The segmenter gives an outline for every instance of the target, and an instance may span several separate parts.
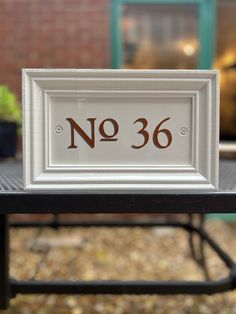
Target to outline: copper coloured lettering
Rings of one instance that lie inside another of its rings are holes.
[[[91,133],[90,137],[83,129],[74,119],[69,117],[65,119],[70,123],[70,145],[66,148],[71,149],[75,149],[79,146],[75,144],[75,132],[84,140],[84,142],[88,145],[93,149],[95,146],[95,122],[97,118],[87,118],[87,121],[90,123]],[[173,142],[173,138],[170,130],[166,128],[163,128],[163,124],[171,119],[169,116],[157,124],[152,134],[152,141],[154,146],[159,149],[165,149],[169,147]],[[120,127],[118,122],[112,118],[106,118],[100,123],[98,127],[98,131],[100,136],[100,142],[114,142],[118,141],[118,136]],[[133,124],[141,123],[141,128],[136,132],[143,137],[143,142],[139,145],[132,144],[130,147],[134,149],[140,149],[147,145],[149,141],[150,137],[150,132],[148,129],[148,119],[141,117],[134,121]],[[108,132],[106,126],[110,124],[110,129]],[[162,143],[164,140],[165,144]]]

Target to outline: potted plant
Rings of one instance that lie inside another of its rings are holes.
[[[12,93],[8,87],[4,85],[0,85],[0,157],[14,157],[16,153],[17,147],[17,130],[20,130],[21,124],[21,109],[17,101],[16,96]]]

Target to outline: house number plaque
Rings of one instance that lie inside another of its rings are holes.
[[[219,94],[218,71],[183,70],[109,70],[23,69],[24,148],[24,189],[37,190],[75,190],[79,193],[154,193],[165,190],[209,190],[217,188],[218,180]]]

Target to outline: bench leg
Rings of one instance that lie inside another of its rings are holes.
[[[0,310],[7,309],[9,305],[10,293],[10,288],[9,269],[9,230],[8,219],[8,215],[2,214],[0,214]]]

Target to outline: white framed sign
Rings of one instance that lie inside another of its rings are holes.
[[[219,135],[219,84],[218,71],[212,70],[95,70],[61,69],[23,69],[23,126],[24,188],[30,190],[72,190],[95,193],[153,193],[157,191],[206,190],[216,189],[218,185]]]

